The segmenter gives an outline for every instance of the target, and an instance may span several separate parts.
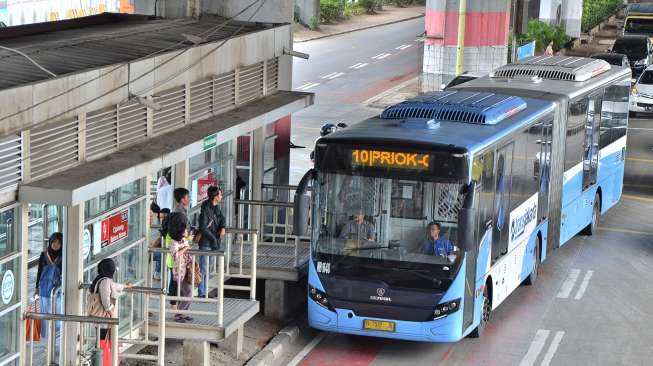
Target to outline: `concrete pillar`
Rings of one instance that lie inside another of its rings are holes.
[[[295,12],[298,13],[298,19],[294,19],[304,25],[309,25],[312,17],[319,17],[320,11],[320,0],[297,0]]]
[[[74,315],[85,315],[82,298],[82,292],[79,288],[79,284],[83,282],[83,237],[84,215],[84,207],[82,203],[77,205],[65,208],[66,222],[64,234],[64,267],[63,269],[65,314]],[[64,332],[63,336],[64,364],[74,366],[80,364],[79,355],[79,340],[81,327],[76,323],[66,323],[63,328]]]
[[[205,341],[199,341],[183,340],[183,365],[190,366],[201,366],[210,365],[210,346],[209,342]]]
[[[262,6],[258,3],[236,17],[237,20],[270,23],[292,23],[293,19],[294,0],[277,0],[273,1],[266,1]],[[236,15],[252,3],[251,1],[235,0],[213,0],[211,1],[202,1],[202,13],[217,14],[226,17],[231,17]]]
[[[265,302],[264,315],[268,318],[278,320],[285,320],[288,316],[290,311],[290,307],[288,303],[288,293],[287,282],[282,280],[275,280],[267,279],[265,282]]]
[[[175,164],[173,171],[173,182],[170,184],[175,188],[180,188],[178,187],[188,188],[188,159],[182,161]],[[174,208],[174,201],[173,206]]]
[[[493,69],[507,62],[507,50],[510,16],[510,2],[503,0],[467,0],[467,6],[465,30],[464,70],[468,72],[481,73],[488,73]],[[424,91],[437,90],[442,82],[450,80],[455,74],[459,0],[427,0],[425,24],[426,34],[424,45],[423,67],[424,79],[423,87]]]
[[[581,31],[581,21],[583,9],[583,0],[563,0],[562,5],[562,24],[565,30],[567,35],[573,38],[577,38],[580,37]]]
[[[256,200],[262,200],[262,191],[264,160],[264,145],[266,134],[265,127],[260,127],[253,131],[251,135],[252,142],[251,163],[251,199]],[[250,228],[255,229],[260,228],[261,219],[260,210],[257,206],[254,206],[251,211]]]
[[[244,334],[244,327],[242,324],[237,330],[226,338],[224,342],[222,342],[219,346],[223,348],[233,356],[237,359],[241,356],[243,350]]]

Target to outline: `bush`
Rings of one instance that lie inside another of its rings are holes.
[[[619,8],[623,6],[623,0],[583,0],[583,11],[581,25],[582,31],[586,32],[600,23],[605,18],[615,13]]]
[[[357,0],[357,4],[364,9],[365,9],[366,12],[370,14],[374,14],[376,10],[380,10],[382,7],[383,0]]]
[[[340,0],[320,0],[320,17],[322,21],[326,22],[330,22],[335,21],[343,17],[344,9],[344,2]]]
[[[309,23],[308,25],[310,30],[316,30],[319,28],[320,22],[318,17],[314,16],[313,16],[309,19]]]
[[[536,41],[536,53],[542,53],[548,45],[550,41],[554,41],[554,50],[560,50],[569,40],[569,38],[561,27],[557,27],[550,24],[534,19],[528,20],[528,28],[526,34],[519,35],[518,40],[518,44],[521,45],[532,41]]]

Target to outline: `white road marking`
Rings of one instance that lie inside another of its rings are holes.
[[[311,82],[308,82],[298,87],[297,86],[297,90],[300,90],[312,84]]]
[[[533,366],[538,356],[541,352],[545,344],[547,339],[550,332],[549,330],[539,329],[536,333],[531,343],[527,353],[521,361],[519,366]]]
[[[399,46],[394,49],[399,50],[404,50],[413,46],[409,44],[405,44],[400,46]]]
[[[568,298],[578,278],[580,273],[580,269],[571,269],[566,280],[565,280],[556,297],[559,298]]]
[[[541,366],[549,366],[552,359],[555,354],[560,343],[565,333],[564,331],[558,331],[555,335],[542,361]]]
[[[327,333],[321,332],[298,353],[288,364],[288,366],[295,366],[299,364],[321,341],[325,338]]]
[[[332,80],[341,76],[345,74],[343,72],[339,72],[337,73],[336,73],[327,77],[327,79]]]
[[[323,79],[328,79],[332,76],[338,74],[338,72],[334,72],[323,76],[320,77]]]
[[[359,66],[363,64],[364,63],[357,63],[348,67],[351,69],[355,69],[359,67]]]
[[[382,53],[378,55],[372,57],[372,59],[376,59],[379,60],[383,59],[392,55],[393,54],[387,53]]]
[[[580,287],[574,298],[576,299],[574,300],[580,300],[583,296],[588,286],[590,280],[593,274],[593,271],[589,270],[588,270],[584,277],[583,282],[582,282]]]
[[[419,37],[421,38],[417,38],[413,41],[418,43],[420,42],[423,42],[425,39],[425,37]]]
[[[319,83],[308,83],[296,89],[299,90],[307,90],[317,86],[321,84]]]
[[[631,130],[636,130],[649,131],[653,131],[653,128],[647,128],[633,127],[629,127],[626,129]]]
[[[360,69],[369,65],[369,63],[359,63],[361,64],[356,64],[358,65],[352,68],[356,69]]]

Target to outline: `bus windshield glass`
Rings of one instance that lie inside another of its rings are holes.
[[[653,18],[629,18],[626,23],[624,27],[624,32],[631,34],[640,34],[653,35]]]
[[[446,288],[456,271],[462,257],[457,241],[457,215],[463,199],[462,185],[457,183],[440,183],[428,181],[399,179],[391,177],[376,177],[330,173],[320,173],[317,186],[317,206],[314,229],[314,260],[329,263],[329,274],[380,280],[392,285],[413,288],[431,289]]]

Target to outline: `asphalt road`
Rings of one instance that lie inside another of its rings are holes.
[[[379,113],[378,109],[368,108],[362,105],[367,100],[401,83],[417,76],[421,43],[415,42],[424,30],[423,18],[412,20],[307,42],[294,44],[296,50],[310,54],[310,60],[294,59],[293,72],[293,90],[316,92],[315,104],[311,107],[294,114],[292,118],[292,134],[291,139],[294,144],[308,147],[304,149],[293,149],[291,153],[291,184],[298,181],[311,166],[309,153],[322,125],[327,122],[352,124]]]
[[[653,317],[649,316],[653,299],[653,288],[649,286],[653,278],[653,117],[630,118],[624,193],[621,202],[602,217],[598,234],[591,237],[577,236],[561,248],[551,253],[540,270],[540,276],[535,286],[521,286],[494,312],[486,333],[482,339],[466,339],[454,344],[429,344],[316,332],[308,335],[293,353],[279,361],[280,365],[324,366],[407,365],[651,365],[653,357],[650,341],[653,337]],[[296,45],[296,49],[311,54],[311,61],[295,61],[294,89],[316,92],[316,105],[293,116],[293,139],[294,144],[310,146],[318,135],[319,127],[326,122],[354,123],[379,112],[361,105],[364,101],[417,74],[419,51],[415,40],[423,27],[422,19]],[[291,175],[297,180],[310,165],[308,158],[309,149],[294,149]]]

